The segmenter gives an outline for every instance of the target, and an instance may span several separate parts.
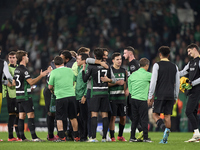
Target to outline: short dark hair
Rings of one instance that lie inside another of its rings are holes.
[[[121,56],[121,54],[117,52],[116,52],[112,54],[111,58],[112,60],[116,58],[114,57]]]
[[[103,48],[98,48],[100,47],[94,49],[94,54],[96,57],[96,59],[101,60],[102,60],[104,53],[102,49]]]
[[[80,55],[82,60],[86,60],[89,56],[87,55],[89,54],[83,53],[78,54]]]
[[[197,51],[199,51],[199,48],[197,44],[191,43],[191,44],[187,46],[186,50],[196,48]]]
[[[16,54],[16,57],[19,64],[22,60],[22,57],[27,55],[27,52],[22,50],[18,50]]]
[[[14,51],[12,51],[8,53],[8,56],[12,55],[16,55],[16,52]]]
[[[63,55],[64,55],[65,59],[71,59],[72,57],[72,56],[69,50],[64,50],[60,53]]]
[[[146,58],[141,58],[139,61],[140,67],[143,67],[150,64],[150,61]]]
[[[105,51],[109,52],[110,51],[106,48],[102,48],[103,52]]]
[[[55,56],[54,61],[55,66],[56,65],[60,65],[63,64],[63,59],[59,56]]]
[[[59,57],[61,55],[64,50],[60,50],[59,53]]]
[[[129,46],[124,49],[130,51],[134,54],[132,55],[135,55],[135,49],[133,47]]]
[[[80,53],[90,52],[90,49],[85,47],[80,47],[77,52],[78,56]]]
[[[168,57],[168,56],[170,53],[170,48],[167,46],[161,46],[158,50],[158,52],[162,54],[162,56],[167,57]]]

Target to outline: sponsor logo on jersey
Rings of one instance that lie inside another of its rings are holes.
[[[96,67],[99,69],[101,69],[105,67],[99,66]]]
[[[20,71],[19,70],[15,70],[14,73],[20,73]]]
[[[130,68],[130,70],[135,70],[136,67],[133,65],[131,65]]]
[[[194,68],[190,68],[190,71],[194,71],[196,69]]]

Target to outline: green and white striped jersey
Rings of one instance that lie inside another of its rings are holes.
[[[125,103],[124,87],[124,85],[114,85],[116,86],[109,87],[109,100],[112,102],[121,103]],[[116,81],[120,80],[124,80],[126,83],[126,71],[125,69],[121,67],[119,69],[115,69],[112,65],[111,69],[112,68],[114,76],[115,76]]]

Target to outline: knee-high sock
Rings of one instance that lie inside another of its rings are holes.
[[[28,118],[28,126],[30,130],[32,138],[33,139],[38,138],[35,132],[35,127],[34,118]]]
[[[78,130],[81,138],[83,138],[83,129],[84,131],[83,126],[83,122],[80,116],[77,116],[78,126]]]
[[[104,117],[103,120],[103,139],[105,139],[107,134],[109,124],[108,117]]]
[[[161,128],[164,133],[166,127],[164,121],[162,119],[158,119],[160,120],[157,120],[156,125],[157,123],[157,126]]]
[[[58,131],[58,135],[60,139],[63,139],[64,137],[64,131],[62,130],[60,131]]]
[[[114,138],[114,130],[110,130],[110,134],[111,138]]]
[[[16,115],[9,115],[8,124],[8,130],[10,140],[12,137],[13,139],[13,128],[14,122]]]
[[[93,139],[96,138],[96,134],[97,122],[97,117],[92,117],[91,120],[91,127],[92,137]]]
[[[119,132],[118,136],[120,136],[120,138],[123,134],[124,129],[124,125],[123,125],[119,123]]]
[[[15,131],[18,138],[20,138],[19,130],[18,127],[18,123],[19,117],[15,117],[15,122],[14,123],[15,127]]]
[[[22,140],[26,139],[25,135],[24,134],[24,120],[20,119],[19,118],[18,125],[18,126],[20,137]]]
[[[54,124],[55,116],[51,116],[47,115],[47,122],[48,132],[49,138],[53,138],[54,136],[53,131],[54,133]]]

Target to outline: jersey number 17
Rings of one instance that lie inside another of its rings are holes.
[[[104,73],[104,76],[107,76],[107,70],[98,70],[98,83],[101,83],[100,76],[101,78],[100,74],[101,76],[101,72]]]

